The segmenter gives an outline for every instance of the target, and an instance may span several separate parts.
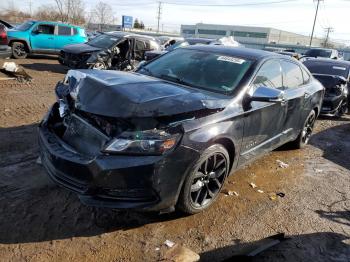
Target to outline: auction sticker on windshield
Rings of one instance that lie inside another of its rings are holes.
[[[244,64],[242,63],[246,62],[246,60],[233,57],[227,56],[220,56],[216,59],[219,61],[223,61],[239,64]]]

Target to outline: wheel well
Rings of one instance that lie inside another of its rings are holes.
[[[23,40],[11,40],[9,44],[9,46],[12,46],[13,43],[18,42],[23,43],[27,52],[30,52],[29,47],[27,42]]]
[[[235,159],[235,148],[234,144],[230,139],[226,138],[220,138],[214,141],[214,142],[218,144],[221,144],[227,151],[229,155],[230,161],[230,172],[233,165],[233,163]]]

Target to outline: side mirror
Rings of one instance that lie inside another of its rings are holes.
[[[252,96],[248,97],[250,102],[255,101],[265,102],[276,103],[285,103],[284,91],[278,89],[262,86],[256,89]]]

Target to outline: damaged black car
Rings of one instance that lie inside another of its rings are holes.
[[[313,78],[306,68],[294,59],[264,51],[216,46],[192,46],[174,50],[143,66],[136,72],[88,70],[70,70],[63,81],[56,85],[57,100],[40,124],[39,133],[41,160],[49,175],[57,184],[77,193],[82,202],[91,206],[169,212],[177,209],[189,214],[197,213],[209,207],[218,196],[227,176],[237,169],[269,151],[289,142],[294,148],[300,148],[307,144],[312,133],[315,120],[319,114],[324,92],[323,86]]]
[[[321,113],[324,115],[340,117],[347,113],[349,109],[349,91],[350,85],[349,81],[350,77],[350,62],[346,61],[326,59],[319,59],[310,59],[304,62],[304,64],[309,70],[317,80],[321,82],[325,88],[325,95],[322,106]]]
[[[84,44],[77,44],[65,46],[61,51],[58,59],[61,64],[67,66],[72,69],[112,69],[126,71],[134,70],[140,61],[144,60],[145,51],[160,50],[160,46],[156,40],[152,37],[122,32],[109,32],[107,33],[102,33]]]

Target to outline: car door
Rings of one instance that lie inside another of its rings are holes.
[[[70,26],[58,25],[57,27],[57,31],[55,37],[55,48],[57,51],[61,50],[64,46],[75,43],[72,34],[72,29]]]
[[[33,50],[39,50],[54,51],[55,47],[54,36],[55,38],[55,25],[53,24],[49,24],[41,23],[32,29],[31,34],[30,41],[31,39],[31,45]]]
[[[271,103],[254,101],[250,103],[250,107],[246,111],[244,117],[244,136],[242,142],[239,164],[239,166],[274,148],[281,144],[281,136],[284,130],[284,124],[286,116],[286,108],[285,103]],[[248,95],[252,95],[257,88],[263,86],[282,90],[283,88],[282,70],[278,59],[272,59],[265,62],[260,68],[254,78],[248,92]]]
[[[136,37],[135,42],[134,54],[134,58],[136,61],[140,61],[144,60],[144,55],[146,50],[150,50],[147,48],[147,44],[149,48],[149,44],[150,43],[145,43],[148,41],[141,39],[137,39]]]
[[[296,137],[300,132],[302,118],[303,112],[305,108],[305,99],[312,95],[307,92],[308,83],[306,81],[304,84],[304,79],[301,67],[298,64],[291,61],[283,59],[280,61],[283,73],[283,80],[284,94],[286,102],[287,113],[284,125],[285,133],[284,132],[285,138],[283,139],[289,140]]]

